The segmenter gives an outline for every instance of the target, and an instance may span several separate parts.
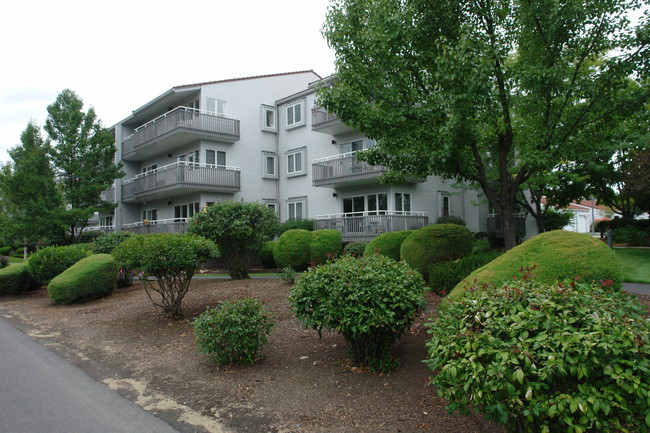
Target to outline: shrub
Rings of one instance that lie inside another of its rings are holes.
[[[571,211],[562,209],[558,210],[551,207],[547,209],[544,218],[544,225],[545,231],[561,230],[562,229],[569,224],[570,224],[573,218],[573,214]]]
[[[0,295],[11,294],[19,294],[40,287],[39,283],[33,279],[30,271],[28,262],[23,262],[10,265],[0,270]]]
[[[361,241],[354,241],[345,245],[343,251],[343,255],[350,255],[354,257],[359,257],[363,256],[365,249],[369,242]]]
[[[281,270],[281,272],[280,277],[282,281],[288,284],[294,284],[297,276],[298,274],[295,270],[290,267],[286,267]]]
[[[429,278],[428,283],[429,288],[435,293],[444,295],[450,292],[454,287],[475,270],[489,263],[501,255],[501,252],[495,252],[490,251],[482,253],[475,254],[453,261],[435,263],[430,266],[428,274]]]
[[[472,249],[472,254],[478,254],[488,252],[492,249],[491,248],[489,241],[485,240],[475,240]]]
[[[274,247],[273,256],[276,264],[280,268],[290,267],[298,271],[304,271],[309,267],[310,261],[310,247],[312,232],[301,229],[291,229],[282,234]]]
[[[76,263],[59,275],[52,279],[47,288],[48,294],[52,301],[56,304],[68,304],[88,301],[106,296],[111,294],[116,284],[117,267],[113,256],[109,254],[97,254],[84,258]]]
[[[650,407],[650,382],[647,375],[650,370],[650,323],[635,298],[605,285],[576,284],[570,281],[559,284],[533,283],[524,279],[496,288],[481,288],[469,292],[459,301],[443,305],[439,312],[439,319],[428,325],[432,338],[428,343],[428,367],[435,372],[432,382],[439,394],[450,402],[449,409],[467,413],[473,408],[484,413],[487,418],[507,425],[509,432],[593,432],[648,431]]]
[[[346,256],[317,267],[313,267],[301,275],[297,283],[292,289],[289,299],[291,307],[297,317],[305,326],[318,330],[319,334],[322,329],[335,330],[343,335],[349,347],[353,362],[386,371],[394,366],[390,358],[391,346],[411,325],[424,305],[424,282],[421,276],[405,264],[380,255],[371,255],[358,258]]]
[[[0,255],[0,269],[7,267],[9,263],[9,257]]]
[[[645,246],[650,245],[650,232],[634,225],[627,225],[613,230],[613,241],[618,244],[626,244],[632,246]]]
[[[8,256],[10,255],[13,248],[10,246],[6,246],[4,247],[0,247],[0,256]]]
[[[211,361],[221,365],[253,363],[256,355],[264,346],[273,324],[273,319],[261,302],[255,299],[248,298],[231,302],[222,303],[212,310],[208,310],[196,318],[193,324],[195,339],[199,352],[206,354]]]
[[[46,285],[55,277],[60,274],[83,258],[87,257],[90,253],[82,248],[78,247],[74,245],[58,247],[54,246],[44,248],[31,255],[28,261],[33,277],[42,284]]]
[[[79,236],[77,241],[80,243],[91,243],[96,239],[105,234],[101,231],[95,230],[84,230]]]
[[[289,230],[300,229],[304,230],[313,231],[314,227],[313,226],[313,220],[307,219],[290,219],[279,225],[275,236],[279,237],[285,232]]]
[[[447,216],[442,216],[437,218],[435,224],[454,224],[464,226],[466,226],[466,222],[463,218],[456,216],[451,215]]]
[[[249,278],[250,263],[253,256],[258,252],[265,242],[273,238],[279,223],[278,217],[273,210],[262,204],[251,202],[225,201],[206,208],[191,219],[188,228],[188,233],[198,235],[211,240],[220,248],[222,259],[232,279],[245,279]]]
[[[402,243],[400,251],[402,260],[409,264],[412,268],[418,270],[427,280],[429,267],[434,263],[453,260],[469,255],[471,253],[474,242],[474,238],[470,231],[465,227],[455,224],[435,224],[416,230],[408,237]]]
[[[258,254],[263,266],[267,269],[276,268],[277,266],[273,257],[273,251],[277,241],[267,241],[259,250]]]
[[[12,256],[10,257],[23,259],[25,256],[25,248],[23,247],[19,247],[18,249],[17,247],[11,255]]]
[[[400,249],[404,240],[413,233],[413,230],[403,230],[405,231],[390,232],[382,234],[377,237],[368,243],[364,251],[364,255],[377,254],[381,254],[390,258],[396,261],[400,261]]]
[[[154,305],[162,309],[167,316],[174,319],[182,316],[181,302],[189,289],[190,281],[197,267],[208,258],[219,256],[219,250],[214,243],[198,236],[186,234],[164,234],[134,235],[118,246],[113,252],[119,268],[137,270],[143,273],[143,284],[147,295]],[[154,300],[154,293],[160,296],[160,301]],[[156,277],[155,281],[147,280],[148,276]]]
[[[513,276],[518,275],[521,268],[536,266],[535,272],[537,280],[544,283],[553,283],[577,276],[588,282],[606,280],[613,280],[614,287],[621,288],[621,271],[614,253],[601,241],[593,238],[587,234],[582,234],[560,230],[542,233],[503,254],[488,265],[476,270],[454,288],[448,297],[455,298],[462,295],[468,285],[481,285],[485,283],[495,285],[500,285],[511,280]]]
[[[94,239],[92,243],[92,247],[95,254],[110,254],[123,242],[127,239],[134,235],[130,232],[114,232],[112,233],[104,233]]]
[[[310,262],[313,264],[320,264],[325,262],[340,255],[342,250],[342,235],[338,230],[329,229],[313,231],[312,234],[309,248],[310,254]]]

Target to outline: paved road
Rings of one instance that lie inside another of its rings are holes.
[[[179,433],[175,429],[97,382],[81,370],[66,361],[53,352],[34,341],[0,318],[0,433]]]
[[[632,293],[636,293],[641,294],[650,295],[650,284],[632,283],[623,283],[622,288],[624,290]]]

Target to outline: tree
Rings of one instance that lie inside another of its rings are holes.
[[[21,135],[21,144],[8,152],[14,163],[4,167],[0,177],[0,187],[3,197],[3,201],[8,217],[8,231],[13,239],[24,246],[26,259],[27,249],[42,239],[56,233],[62,229],[60,220],[63,208],[61,195],[55,184],[54,173],[48,154],[49,146],[43,139],[39,127],[31,121]]]
[[[202,236],[215,242],[221,252],[221,256],[232,279],[247,279],[252,256],[261,249],[264,243],[272,238],[279,225],[278,217],[273,210],[260,203],[231,201],[225,201],[206,208],[191,219],[187,232]]]
[[[650,142],[647,150],[638,152],[631,158],[630,170],[626,176],[626,185],[633,196],[639,208],[643,211],[650,213]]]
[[[66,213],[66,219],[73,241],[77,233],[81,234],[91,216],[97,211],[110,210],[114,205],[100,199],[100,193],[111,186],[114,180],[123,176],[119,165],[114,163],[116,148],[112,134],[101,125],[93,108],[89,108],[87,112],[83,112],[83,102],[73,91],[66,89],[59,94],[54,103],[47,107],[48,116],[44,127],[54,145],[51,150],[51,155],[66,202],[69,207]]]
[[[479,187],[502,220],[506,247],[511,248],[517,243],[514,217],[515,198],[524,183],[536,174],[550,171],[563,158],[575,133],[607,113],[609,101],[626,86],[626,80],[644,59],[645,40],[635,39],[624,13],[639,6],[637,0],[612,0],[604,2],[571,1],[567,2],[533,1],[448,0],[433,2],[409,0],[338,0],[329,9],[324,33],[336,53],[336,76],[332,86],[321,90],[318,101],[330,111],[335,112],[347,124],[374,138],[379,144],[362,156],[370,163],[388,166],[392,171],[384,180],[392,181],[434,174],[469,182]]]

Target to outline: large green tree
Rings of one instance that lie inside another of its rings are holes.
[[[610,100],[626,86],[626,81],[645,59],[647,44],[633,32],[625,14],[642,3],[636,0],[570,1],[535,0],[531,1],[445,0],[430,2],[415,0],[335,0],[330,7],[323,32],[336,52],[336,78],[333,85],[320,93],[319,102],[348,124],[377,140],[378,144],[364,156],[371,163],[385,165],[393,169],[388,181],[434,174],[466,181],[479,186],[502,220],[506,247],[511,249],[516,243],[516,229],[514,221],[515,198],[524,183],[536,174],[548,172],[562,159],[575,134],[606,112]]]
[[[17,243],[23,244],[26,256],[28,247],[32,246],[44,238],[57,235],[62,229],[60,220],[63,210],[62,196],[56,186],[54,172],[49,159],[49,145],[44,140],[38,126],[31,121],[21,135],[21,144],[8,152],[13,162],[5,166],[0,174],[0,190],[2,191],[3,203],[7,216],[7,235]]]
[[[89,218],[96,212],[111,209],[114,204],[100,200],[100,193],[110,187],[115,179],[123,175],[118,164],[114,162],[116,148],[113,135],[101,125],[93,108],[83,111],[83,100],[72,91],[67,89],[59,94],[53,104],[47,107],[48,115],[44,128],[53,143],[51,155],[58,179],[68,207],[66,218],[72,240],[83,231]]]

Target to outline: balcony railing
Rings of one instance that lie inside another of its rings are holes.
[[[490,215],[487,219],[488,234],[491,232],[501,236],[503,235],[503,227],[502,222],[500,217],[492,215]],[[526,216],[515,216],[514,219],[516,228],[518,232],[522,237],[526,235]]]
[[[115,187],[112,187],[108,189],[101,192],[100,195],[101,200],[106,201],[111,203],[115,203]]]
[[[220,114],[212,113],[185,107],[178,107],[136,128],[133,134],[122,139],[122,155],[126,156],[141,149],[154,142],[180,134],[187,134],[194,138],[210,138],[234,143],[240,139],[240,120]]]
[[[161,192],[167,192],[171,190],[186,189],[191,189],[204,191],[225,192],[233,193],[239,191],[241,186],[241,173],[238,167],[220,166],[182,161],[174,163],[140,174],[131,179],[124,181],[122,185],[122,199],[126,201],[134,201],[145,196]]]
[[[405,230],[415,230],[424,227],[428,225],[428,216],[422,212],[390,211],[368,211],[351,213],[315,216],[314,221],[314,230],[329,229],[334,229],[340,231],[344,242],[357,241],[368,241],[383,233]]]
[[[314,160],[312,166],[313,186],[331,186],[342,183],[354,182],[369,179],[376,179],[389,170],[385,167],[381,166],[374,166],[362,161],[357,160],[355,152],[351,152]]]
[[[84,232],[94,231],[98,231],[104,233],[112,233],[114,230],[114,226],[112,225],[100,226],[102,225],[90,225],[92,226],[87,226],[84,228]],[[76,229],[76,233],[78,234],[78,229]]]
[[[314,107],[312,110],[312,131],[325,133],[333,135],[337,135],[346,132],[352,131],[353,129],[344,124],[337,116],[336,113],[330,113],[322,107]]]
[[[175,218],[173,219],[166,219],[137,222],[123,225],[121,230],[132,232],[136,234],[165,233],[185,233],[189,219],[187,218]]]

